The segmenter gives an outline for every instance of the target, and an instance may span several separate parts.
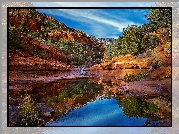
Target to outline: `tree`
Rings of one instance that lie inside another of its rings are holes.
[[[19,31],[27,34],[28,30],[26,28],[26,21],[22,20],[21,25],[19,27]]]
[[[14,31],[16,30],[10,28],[9,31],[9,48],[10,50],[25,49],[25,47],[23,43],[20,39],[17,33],[17,31]]]
[[[136,26],[137,25],[131,25],[133,26],[128,26],[128,27],[123,29],[123,33],[121,37],[118,38],[116,42],[113,46],[111,45],[108,46],[105,53],[106,53],[106,54],[108,58],[108,59],[112,59],[115,56],[130,54],[135,55],[139,55],[137,54],[141,53],[142,49],[141,45],[143,37],[144,37],[144,35],[141,28]]]
[[[150,26],[149,24],[149,26],[154,28],[153,31],[158,29],[159,28],[169,27],[170,29],[171,25],[171,16],[172,18],[171,13],[172,12],[171,9],[150,9],[148,16],[147,14],[146,17],[149,21]],[[155,28],[153,27],[156,26]]]
[[[148,35],[142,39],[142,49],[145,50],[151,50],[155,48],[158,44],[159,42],[159,38],[155,35]]]

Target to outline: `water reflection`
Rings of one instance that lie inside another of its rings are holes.
[[[118,104],[123,107],[123,110],[126,116],[127,115],[129,117],[140,117],[151,118],[153,114],[153,117],[155,113],[159,111],[158,107],[154,103],[145,101],[141,99],[132,97],[133,96],[130,96],[125,99],[118,100]]]
[[[57,97],[52,100],[52,102],[58,102],[58,108],[63,113],[61,117],[56,121],[51,124],[46,125],[53,126],[109,126],[140,126],[144,125],[147,119],[156,120],[160,119],[156,113],[160,111],[157,105],[144,99],[136,98],[126,94],[122,95],[114,95],[114,93],[109,91],[106,93],[101,84],[94,83],[90,80],[86,79],[82,79],[73,81],[59,93]]]
[[[115,98],[111,99],[106,99],[96,100],[92,102],[86,103],[88,104],[84,106],[79,109],[74,110],[70,112],[66,115],[61,117],[56,121],[50,124],[45,125],[48,126],[141,126],[146,122],[147,118],[139,118],[137,119],[133,117],[129,118],[125,115],[123,113],[122,107],[119,107]]]
[[[9,105],[19,105],[17,100],[26,93],[30,94],[35,103],[44,103],[49,107],[53,108],[55,112],[50,118],[45,118],[45,122],[49,122],[51,120],[52,124],[47,124],[53,126],[57,125],[62,126],[143,126],[141,125],[150,126],[157,126],[162,123],[157,124],[156,122],[161,121],[167,122],[171,120],[170,98],[154,97],[150,98],[130,96],[132,95],[127,92],[122,92],[117,88],[121,81],[116,79],[111,79],[103,77],[103,79],[99,78],[91,79],[87,78],[69,79],[58,79],[55,74],[55,80],[51,81],[46,81],[25,79],[10,81],[9,96],[17,101],[11,101]]]
[[[68,84],[63,90],[54,96],[48,98],[47,103],[47,104],[51,106],[58,111],[57,113],[62,115],[69,111],[70,110],[77,108],[81,106],[82,106],[88,102],[95,100],[98,95],[103,88],[102,85],[100,85],[91,81],[92,80],[84,79],[79,79],[77,80],[73,80],[70,82]],[[55,106],[54,104],[55,102]]]

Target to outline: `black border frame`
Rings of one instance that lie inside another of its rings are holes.
[[[10,74],[9,69],[9,39],[8,41],[9,33],[9,9],[149,9],[170,9],[171,11],[171,126],[35,126],[38,127],[143,127],[172,127],[172,7],[7,7],[7,127],[33,127],[31,126],[9,126],[9,72]]]

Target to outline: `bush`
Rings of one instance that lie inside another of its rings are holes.
[[[45,52],[43,51],[38,51],[37,50],[36,55],[39,55],[37,56],[43,59],[47,59],[47,56]]]
[[[139,80],[146,77],[148,74],[147,73],[143,73],[141,72],[135,75],[133,74],[126,74],[123,79],[123,81],[128,82],[138,81]]]
[[[49,20],[51,21],[43,22],[43,26],[46,27],[46,31],[49,31],[54,30],[58,28],[59,28],[59,23],[57,21]]]
[[[77,66],[85,65],[89,63],[100,63],[103,56],[103,53],[98,50],[98,49],[94,47],[89,45],[85,45],[81,43],[77,43],[72,41],[60,41],[56,46],[57,50],[58,49],[66,55],[70,55],[72,59],[71,58],[71,62],[70,64]]]
[[[9,49],[12,50],[21,49],[25,49],[25,46],[24,45],[17,35],[17,32],[13,29],[9,29]]]
[[[26,23],[23,19],[21,23],[21,24],[18,29],[19,31],[27,34],[28,30],[26,28]]]
[[[38,115],[38,111],[37,113],[35,106],[35,102],[31,99],[30,95],[26,94],[23,98],[22,103],[20,105],[20,126],[35,126],[36,124],[37,119]]]
[[[35,31],[31,32],[29,34],[30,37],[37,39],[40,37],[40,33]]]
[[[167,42],[164,47],[164,49],[167,53],[171,54],[171,42]]]

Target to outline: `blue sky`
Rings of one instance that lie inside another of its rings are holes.
[[[117,38],[121,35],[123,28],[125,28],[129,25],[135,25],[140,26],[145,23],[147,22],[146,18],[143,16],[147,14],[148,10],[146,9],[39,9],[38,11],[42,13],[44,13],[48,16],[52,16],[53,17],[60,22],[66,23],[65,24],[69,27],[74,28],[84,32],[88,35],[93,35],[98,38]],[[41,7],[41,6],[46,7],[69,7],[99,7],[97,6],[106,7],[112,7],[116,6],[120,7],[129,6],[135,6],[135,4],[131,2],[126,3],[124,2],[93,2],[84,3],[72,2],[60,2],[33,2],[34,6]],[[154,6],[152,2],[148,3],[144,2],[138,2],[140,3],[136,3],[136,7],[149,7]]]

